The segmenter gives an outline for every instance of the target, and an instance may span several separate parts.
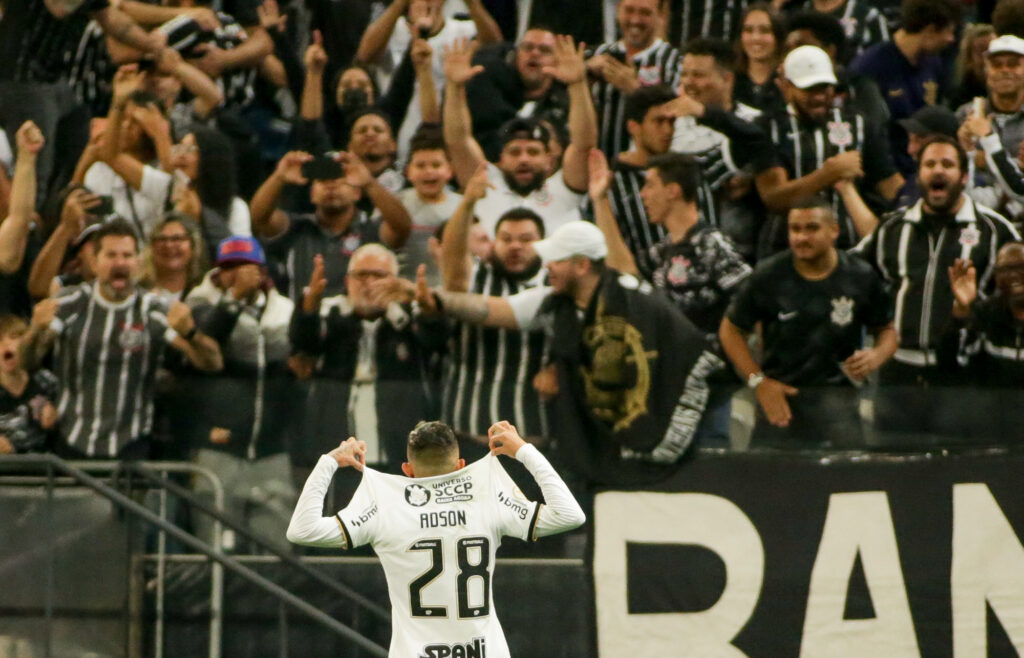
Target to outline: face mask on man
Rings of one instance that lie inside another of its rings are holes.
[[[341,109],[346,113],[353,113],[366,107],[369,105],[369,99],[365,90],[357,88],[345,90],[342,94],[342,98]]]

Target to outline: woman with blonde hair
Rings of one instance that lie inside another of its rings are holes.
[[[200,283],[207,268],[207,256],[204,242],[194,221],[184,213],[172,212],[154,227],[150,243],[143,251],[140,272],[140,285],[172,301],[182,301],[190,290]]]
[[[952,104],[953,109],[969,102],[975,97],[987,97],[985,66],[985,55],[989,44],[996,35],[994,28],[989,24],[969,24],[965,27],[955,65],[953,85]]]

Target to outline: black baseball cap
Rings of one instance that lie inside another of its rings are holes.
[[[502,148],[510,141],[518,139],[534,140],[539,141],[547,148],[550,141],[550,132],[539,120],[532,118],[521,118],[517,117],[506,122],[499,130],[499,140]]]
[[[915,112],[911,117],[898,121],[910,134],[921,135],[928,135],[941,134],[956,139],[959,125],[955,114],[948,108],[936,105],[928,105]]]

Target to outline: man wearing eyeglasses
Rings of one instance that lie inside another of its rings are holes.
[[[465,85],[468,108],[473,119],[473,133],[488,160],[493,162],[498,159],[502,146],[500,128],[507,122],[517,117],[543,119],[559,130],[566,130],[569,113],[569,96],[567,87],[544,69],[554,64],[556,40],[554,32],[541,28],[527,29],[516,45],[505,44],[483,47],[473,56],[473,64],[483,65],[483,71]]]
[[[292,347],[310,363],[316,362],[307,402],[303,435],[309,444],[297,447],[301,456],[314,462],[337,436],[359,435],[367,444],[366,463],[385,465],[396,474],[405,458],[405,438],[409,424],[432,413],[425,390],[439,391],[439,386],[424,386],[433,354],[441,350],[447,337],[444,321],[434,318],[422,319],[398,279],[398,262],[394,253],[380,244],[369,244],[358,248],[349,261],[346,277],[347,294],[323,298],[327,283],[323,258],[317,257],[308,285],[294,315],[290,330]]]

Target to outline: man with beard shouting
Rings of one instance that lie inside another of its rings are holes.
[[[493,239],[499,216],[512,208],[525,207],[543,217],[545,231],[549,233],[568,221],[580,219],[579,206],[588,184],[587,159],[589,150],[597,145],[597,120],[587,83],[582,47],[576,48],[570,36],[559,36],[556,40],[553,64],[543,70],[567,86],[570,102],[568,123],[571,143],[564,153],[562,170],[550,175],[549,131],[533,118],[518,118],[508,121],[500,131],[501,152],[498,162],[487,166],[487,181],[493,189],[476,206],[475,211],[482,225]],[[483,71],[483,66],[470,64],[476,46],[461,40],[446,51],[445,68],[447,80],[444,108],[444,136],[458,182],[465,187],[480,165],[487,163],[480,146],[473,136],[472,121],[466,99],[466,83]]]
[[[971,433],[961,390],[934,388],[922,395],[921,386],[933,387],[953,383],[937,364],[936,349],[951,317],[954,300],[946,272],[958,259],[971,261],[978,272],[977,285],[983,296],[991,293],[998,249],[1005,243],[1021,239],[1011,224],[1003,217],[964,194],[968,173],[967,154],[956,140],[946,136],[934,136],[921,147],[917,174],[921,198],[916,204],[899,209],[883,219],[875,231],[855,248],[870,261],[896,292],[894,316],[901,346],[880,372],[879,393],[875,406],[875,421],[884,441],[934,440],[934,436],[961,437]]]
[[[96,281],[71,288],[64,296],[43,300],[35,306],[30,328],[21,341],[21,361],[28,370],[34,370],[54,346],[54,371],[59,374],[60,394],[58,425],[62,452],[71,458],[147,458],[152,421],[156,376],[167,344],[181,352],[194,367],[206,371],[220,371],[224,365],[218,343],[198,330],[188,306],[178,301],[169,306],[157,294],[138,290],[135,281],[139,262],[138,239],[131,225],[119,217],[102,225],[94,237]]]

